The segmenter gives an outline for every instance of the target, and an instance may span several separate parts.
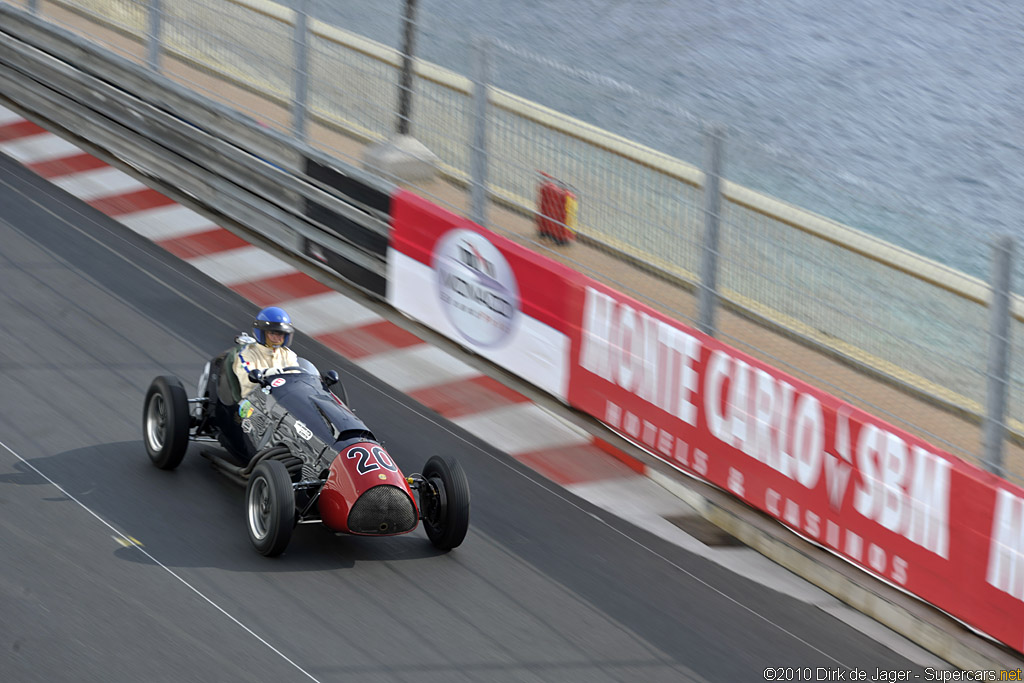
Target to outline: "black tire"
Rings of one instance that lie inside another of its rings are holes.
[[[422,474],[427,484],[421,496],[421,513],[426,533],[432,544],[440,550],[447,551],[459,546],[463,541],[467,533],[469,524],[470,496],[468,481],[463,470],[456,460],[440,456],[433,456],[426,462]]]
[[[154,465],[161,469],[172,470],[180,464],[187,450],[189,442],[189,428],[191,419],[187,396],[180,381],[171,376],[158,376],[152,382],[145,398],[143,418],[143,439],[149,456]]]
[[[279,555],[284,551],[290,541],[295,524],[295,502],[293,486],[285,464],[277,460],[269,459],[259,463],[250,476],[246,492],[246,520],[249,537],[256,550],[265,556],[271,557]]]

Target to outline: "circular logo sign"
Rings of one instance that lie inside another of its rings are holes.
[[[511,267],[498,249],[482,234],[466,229],[452,229],[438,241],[433,256],[433,267],[436,273],[439,299],[449,321],[464,338],[475,345],[486,347],[496,346],[507,340],[514,328],[520,305],[518,285]]]
[[[275,388],[282,386],[286,383],[286,379],[278,377],[271,381],[270,385]]]

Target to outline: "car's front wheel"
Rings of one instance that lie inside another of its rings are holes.
[[[469,522],[470,496],[468,481],[463,470],[456,460],[440,456],[433,456],[427,461],[422,473],[425,483],[420,502],[425,531],[432,544],[440,550],[448,551],[460,545],[467,534]]]
[[[158,376],[153,381],[145,397],[143,421],[143,434],[147,452],[153,464],[162,469],[170,470],[176,468],[181,462],[188,448],[189,438],[188,434],[190,418],[187,395],[181,383],[176,378],[167,376]]]
[[[250,539],[257,551],[266,556],[276,556],[282,553],[290,541],[295,523],[295,502],[292,482],[286,466],[279,460],[268,459],[261,462],[256,466],[249,478],[246,495],[246,514],[247,526]]]

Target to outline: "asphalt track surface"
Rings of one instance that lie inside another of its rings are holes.
[[[206,359],[227,347],[253,316],[253,305],[122,226],[0,155],[0,554],[0,678],[5,681],[761,681],[767,667],[920,671],[908,661],[821,610],[765,588],[616,518],[559,488],[511,458],[464,433],[319,344],[298,335],[293,348],[322,368],[341,370],[352,405],[383,441],[405,472],[415,472],[432,453],[453,453],[467,470],[473,497],[470,532],[463,546],[449,553],[435,552],[421,530],[391,539],[338,536],[316,525],[299,526],[285,556],[268,560],[251,549],[243,522],[243,489],[213,471],[194,446],[176,472],[159,471],[148,462],[141,439],[142,398],[154,375],[177,375],[190,391]]]

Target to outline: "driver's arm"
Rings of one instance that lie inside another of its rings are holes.
[[[250,393],[259,386],[250,381],[248,375],[249,371],[255,369],[261,369],[262,364],[260,361],[258,354],[252,352],[251,346],[240,346],[233,351],[232,370],[238,380],[242,398],[246,397]]]

